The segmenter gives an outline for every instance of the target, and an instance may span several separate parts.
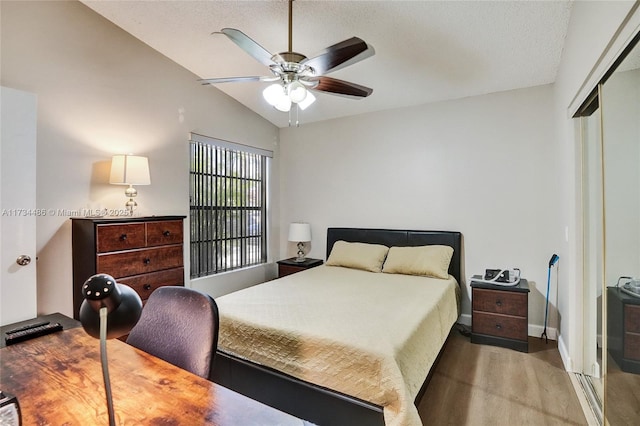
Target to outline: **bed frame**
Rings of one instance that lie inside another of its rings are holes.
[[[375,404],[298,379],[271,368],[256,364],[221,351],[217,352],[211,380],[242,394],[300,418],[321,425],[384,426],[383,408]],[[447,245],[455,248],[448,272],[461,284],[462,235],[458,232],[440,231],[421,231],[351,228],[327,228],[327,259],[334,244],[338,240],[398,246]],[[415,401],[416,405],[420,401],[430,378],[431,372],[427,377]],[[436,365],[442,352],[442,348],[434,364]]]

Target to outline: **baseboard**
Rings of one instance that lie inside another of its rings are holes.
[[[532,324],[528,324],[528,336],[541,337],[543,332],[545,329],[543,326]],[[557,329],[549,327],[546,327],[546,335],[549,340],[557,340]]]
[[[461,314],[458,320],[458,323],[467,326],[471,327],[471,315],[467,314]]]
[[[566,371],[573,372],[574,368],[572,359],[570,357],[562,336],[559,336],[557,340],[558,344],[558,349]]]

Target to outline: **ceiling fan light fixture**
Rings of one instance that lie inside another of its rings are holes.
[[[298,105],[300,109],[304,110],[309,106],[315,102],[316,98],[310,91],[307,91],[307,92],[306,96],[304,100],[298,103]]]
[[[282,85],[278,83],[269,85],[269,86],[263,90],[263,96],[264,98],[270,105],[275,106],[283,101],[283,99],[287,98]]]
[[[287,90],[288,95],[292,102],[296,103],[300,103],[304,101],[307,96],[307,90],[302,83],[298,81],[294,81],[288,85]]]
[[[289,97],[285,95],[283,95],[274,106],[276,109],[282,112],[289,112],[291,108],[292,104],[292,103]]]

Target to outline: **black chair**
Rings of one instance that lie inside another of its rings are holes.
[[[189,288],[173,286],[164,286],[155,290],[148,299],[142,311],[140,319],[127,338],[127,343],[157,357],[206,379],[210,379],[217,346],[219,323],[219,318],[217,306],[214,300],[208,295]]]

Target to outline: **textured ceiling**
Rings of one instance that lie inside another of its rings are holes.
[[[540,85],[554,82],[560,60],[571,9],[571,1],[324,1],[296,0],[293,5],[293,50],[312,57],[326,47],[356,35],[375,48],[376,55],[329,75],[373,88],[372,96],[358,100],[316,92],[317,102],[299,114],[301,124],[370,112]],[[286,1],[81,1],[88,6],[150,46],[202,78],[238,76],[270,75],[269,71],[221,34],[210,34],[226,27],[239,29],[272,53],[286,51],[288,42],[288,6]],[[263,100],[261,92],[267,83],[222,83],[215,86],[279,127],[288,126],[288,114],[277,111]],[[202,90],[216,90],[210,86],[203,86]]]

